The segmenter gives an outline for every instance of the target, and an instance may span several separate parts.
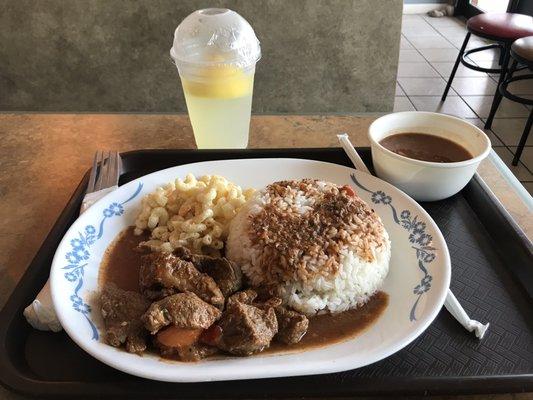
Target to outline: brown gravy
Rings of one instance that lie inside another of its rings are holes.
[[[324,314],[311,317],[308,331],[299,343],[291,345],[287,345],[275,342],[272,342],[271,347],[261,353],[298,352],[309,349],[321,347],[345,341],[356,336],[374,323],[379,317],[388,305],[388,295],[380,291],[375,294],[366,304],[359,308],[333,314]]]
[[[448,139],[428,134],[418,133],[400,133],[386,137],[379,142],[382,146],[395,153],[410,158],[424,161],[444,163],[464,161],[473,158],[472,154],[462,146]]]
[[[135,250],[139,243],[148,239],[148,235],[135,236],[133,227],[129,227],[118,235],[106,250],[100,266],[99,274],[98,278],[99,286],[102,287],[108,282],[115,283],[120,289],[132,291],[140,292],[139,283],[139,274],[141,258],[144,253]]]
[[[371,325],[377,320],[388,305],[388,295],[383,292],[378,292],[362,307],[335,314],[325,314],[311,317],[308,331],[299,343],[294,345],[287,345],[273,342],[270,348],[259,354],[269,354],[283,352],[298,352],[308,349],[320,347],[344,341],[356,336]],[[132,251],[141,241],[146,240],[147,236],[135,236],[132,226],[119,234],[113,243],[107,249],[101,264],[99,274],[99,286],[101,287],[111,281],[124,290],[139,291],[138,283],[140,263],[142,252]]]

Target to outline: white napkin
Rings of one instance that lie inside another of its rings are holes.
[[[109,193],[117,189],[118,187],[119,186],[115,185],[108,188],[103,189],[98,191],[86,194],[82,202],[82,204],[80,208],[80,215],[84,212],[89,208],[97,201]]]
[[[36,329],[44,331],[50,330],[54,332],[58,332],[62,330],[62,327],[54,310],[50,290],[50,285],[48,280],[39,293],[34,301],[28,306],[26,308],[23,313],[29,323]]]
[[[55,312],[51,296],[49,279],[31,304],[26,307],[23,313],[29,324],[36,329],[44,331],[50,331],[57,332],[62,329],[60,322]],[[118,188],[116,185],[99,191],[86,194],[82,202],[80,210],[80,214],[84,212],[102,197]]]

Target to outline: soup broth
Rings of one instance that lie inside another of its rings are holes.
[[[397,154],[410,158],[425,161],[443,163],[458,162],[467,160],[473,158],[472,154],[462,146],[451,140],[441,137],[433,135],[420,133],[399,133],[387,137],[378,142],[385,148]]]

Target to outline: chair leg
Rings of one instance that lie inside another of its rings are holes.
[[[504,51],[505,48],[502,46],[500,46],[499,50],[499,59],[498,64],[500,67],[503,63],[504,59],[505,56]]]
[[[449,78],[444,92],[442,96],[441,101],[444,102],[446,98],[457,70],[464,53],[471,34],[472,33],[468,32],[465,38],[457,58]]]
[[[502,96],[499,90],[499,85],[503,82],[505,77],[507,73],[510,56],[510,46],[506,44],[504,49],[505,53],[503,62],[501,66],[501,71],[498,83],[495,94],[493,100],[489,116],[485,124],[485,129],[490,129],[495,115],[500,103],[502,99]]]
[[[526,123],[525,128],[522,134],[520,141],[518,145],[517,150],[512,161],[512,165],[516,166],[517,165],[524,147],[525,147],[526,142],[532,126],[533,124],[533,110],[532,110]]]

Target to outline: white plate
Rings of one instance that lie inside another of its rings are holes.
[[[246,159],[203,162],[166,169],[132,181],[106,196],[81,215],[68,231],[56,251],[51,270],[51,287],[54,306],[62,325],[71,338],[82,348],[97,359],[119,370],[145,378],[175,382],[192,382],[275,377],[328,373],[357,368],[376,362],[400,350],[422,333],[434,319],[442,306],[449,286],[451,272],[449,255],[444,238],[435,223],[419,205],[399,190],[375,177],[335,164],[299,159]],[[119,232],[133,224],[143,195],[178,177],[184,177],[188,172],[200,176],[206,174],[219,174],[242,186],[259,188],[278,180],[308,178],[327,180],[341,185],[348,184],[377,211],[390,235],[392,243],[392,256],[389,273],[382,288],[389,296],[389,305],[379,319],[367,330],[355,338],[345,342],[317,349],[294,354],[256,356],[240,358],[234,357],[190,363],[165,361],[154,355],[137,356],[102,343],[101,332],[102,321],[98,310],[90,307],[92,296],[97,290],[99,265],[106,248]]]

